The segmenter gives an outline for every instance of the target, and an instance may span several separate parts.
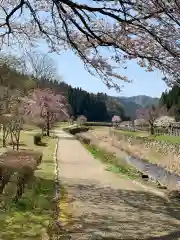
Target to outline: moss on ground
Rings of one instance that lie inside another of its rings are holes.
[[[15,186],[13,182],[9,183],[3,195],[0,195],[0,239],[5,240],[22,240],[26,239],[28,240],[45,239],[49,239],[50,236],[49,233],[52,234],[51,228],[52,228],[54,221],[54,204],[53,200],[55,192],[55,185],[54,166],[53,157],[56,141],[56,139],[44,137],[43,140],[48,146],[35,146],[33,143],[33,136],[25,132],[21,132],[21,145],[20,149],[31,149],[38,150],[43,152],[43,157],[42,162],[38,169],[35,171],[35,175],[31,182],[26,186],[25,191],[22,198],[16,204],[12,202],[12,196],[14,193]]]

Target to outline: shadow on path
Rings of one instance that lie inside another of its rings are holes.
[[[113,189],[109,187],[98,186],[94,184],[76,184],[73,179],[67,179],[69,183],[72,180],[72,184],[65,185],[63,184],[68,191],[69,207],[69,211],[73,213],[72,223],[68,228],[71,239],[89,239],[89,237],[94,236],[95,237],[90,239],[106,239],[110,240],[120,239],[131,240],[135,239],[154,240],[180,239],[180,202],[173,200],[172,202],[168,202],[162,198],[158,196],[148,192],[118,189]]]
[[[62,140],[62,139],[65,140],[76,140],[76,138],[69,136],[70,137],[65,136],[67,137],[63,136],[59,136],[59,139]]]

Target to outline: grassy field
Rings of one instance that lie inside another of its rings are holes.
[[[137,137],[135,136],[144,137],[148,137],[149,135],[149,133],[147,132],[139,132],[141,131],[135,132],[121,130],[114,130],[122,134],[129,136],[133,136]]]
[[[25,240],[38,239],[48,240],[47,232],[50,232],[53,221],[54,205],[53,200],[54,194],[54,170],[53,155],[55,147],[56,142],[56,138],[43,138],[43,142],[47,143],[47,147],[39,146],[35,146],[33,143],[33,138],[32,134],[22,131],[21,136],[21,145],[20,149],[31,149],[38,150],[43,152],[43,159],[41,164],[35,174],[34,178],[31,183],[26,186],[25,191],[22,198],[16,204],[12,202],[12,196],[14,193],[15,187],[12,181],[7,187],[4,194],[0,196],[0,239],[5,240]]]
[[[147,132],[133,132],[121,130],[115,130],[124,135],[129,136],[138,137],[136,136],[141,137],[146,137],[153,140],[162,141],[168,142],[174,144],[180,144],[180,138],[179,136],[165,135],[151,135]]]
[[[62,128],[70,126],[69,125],[69,123],[67,122],[60,122],[56,123],[54,128]]]
[[[152,136],[149,136],[149,138],[155,140],[168,142],[174,144],[180,144],[180,137],[179,136],[165,135],[156,135]]]
[[[88,151],[93,155],[93,157],[99,160],[105,164],[107,165],[107,166],[106,170],[111,171],[115,173],[123,174],[123,175],[127,176],[132,179],[135,179],[140,177],[140,175],[137,171],[136,169],[129,165],[127,163],[124,159],[119,159],[113,154],[101,149],[94,145],[83,144]]]
[[[37,126],[28,124],[24,124],[23,127],[24,130],[27,131],[31,131],[36,130],[41,131]]]

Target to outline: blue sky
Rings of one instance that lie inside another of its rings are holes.
[[[133,79],[133,82],[124,84],[125,83],[119,80],[120,85],[124,85],[121,92],[119,93],[112,89],[110,91],[101,81],[101,79],[94,77],[87,72],[84,68],[83,64],[79,58],[75,56],[72,52],[66,52],[59,56],[55,54],[52,55],[53,59],[55,60],[59,75],[61,75],[63,80],[74,87],[80,87],[85,90],[95,93],[99,92],[103,92],[113,96],[129,96],[142,95],[146,95],[154,97],[160,97],[162,92],[167,88],[166,84],[161,80],[162,76],[159,72],[147,72],[143,69],[138,66],[135,62],[129,62],[127,70],[119,70],[119,74],[120,73],[127,76],[131,79]]]
[[[155,97],[160,97],[162,92],[167,88],[166,84],[162,81],[162,77],[161,73],[157,71],[155,72],[147,72],[142,68],[137,65],[134,61],[129,61],[127,70],[119,69],[119,73],[128,77],[134,81],[131,83],[125,83],[119,80],[120,86],[123,85],[121,92],[117,92],[113,89],[109,90],[101,80],[100,78],[93,76],[86,71],[82,62],[73,52],[68,51],[59,55],[54,53],[50,55],[53,59],[59,74],[65,82],[75,87],[80,87],[86,91],[95,93],[100,92],[106,93],[112,96],[128,96],[145,95]],[[47,53],[48,50],[46,45],[42,41],[36,51]],[[5,52],[13,52],[11,48],[9,51],[6,47]]]
[[[162,92],[167,88],[166,84],[161,80],[163,78],[159,72],[147,72],[143,69],[139,67],[136,63],[132,61],[128,64],[128,68],[125,70],[119,70],[119,73],[128,77],[134,81],[131,83],[126,83],[119,81],[120,86],[124,85],[121,92],[119,93],[112,89],[109,90],[102,82],[101,79],[94,77],[87,72],[84,68],[83,64],[80,59],[71,52],[67,50],[67,52],[60,55],[55,54],[51,54],[55,62],[59,75],[61,75],[63,80],[74,87],[80,87],[85,90],[95,93],[99,92],[103,92],[113,96],[127,96],[146,95],[154,97],[160,97]],[[38,41],[39,45],[38,49],[43,52],[47,52],[47,46],[44,41]],[[16,55],[17,53],[17,49],[14,49]],[[4,49],[8,52],[8,47]],[[12,48],[9,52],[13,52]],[[19,53],[23,50],[21,49]]]

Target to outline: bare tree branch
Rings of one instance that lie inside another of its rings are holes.
[[[42,80],[48,79],[49,80],[55,80],[57,71],[54,65],[55,65],[52,59],[46,54],[40,53],[42,52],[29,51],[29,52],[27,51],[23,57],[24,58],[27,60],[23,61],[23,59],[22,58],[22,62],[24,62],[24,67],[26,69],[25,71],[30,74],[37,80],[37,79]]]
[[[43,38],[47,43],[51,51],[59,52],[63,49],[71,48],[84,62],[86,67],[90,73],[96,72],[109,87],[118,87],[114,80],[119,79],[127,81],[127,78],[117,73],[117,67],[124,65],[129,59],[136,59],[138,64],[150,71],[158,69],[164,74],[166,83],[173,84],[179,81],[180,77],[180,5],[179,1],[175,0],[168,1],[164,0],[155,0],[151,1],[143,0],[119,0],[115,1],[109,0],[95,0],[85,4],[69,0],[41,0],[37,1],[33,0],[11,0],[7,1],[1,1],[0,6],[3,16],[0,20],[0,38],[2,47],[7,44],[17,42],[26,43],[28,42],[36,44],[36,41]],[[105,48],[109,51],[110,59],[103,57],[103,52]]]

